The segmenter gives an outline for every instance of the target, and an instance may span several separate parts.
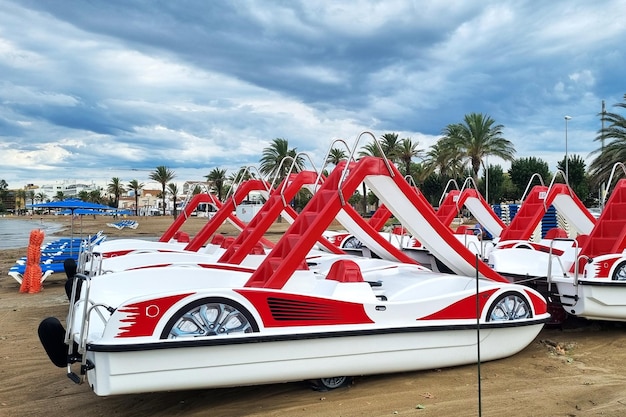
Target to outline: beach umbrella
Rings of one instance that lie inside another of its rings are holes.
[[[25,205],[26,207],[31,208],[66,209],[72,215],[71,222],[71,229],[70,252],[71,256],[73,253],[73,228],[74,214],[78,214],[77,210],[103,211],[116,210],[115,208],[97,203],[86,202],[78,199],[67,199],[65,200]],[[94,214],[92,211],[90,214]]]

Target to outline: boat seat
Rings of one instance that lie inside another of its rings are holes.
[[[364,282],[359,266],[353,261],[343,259],[345,260],[339,260],[333,263],[325,279],[334,280],[340,282]]]
[[[457,227],[457,228],[454,232],[454,234],[467,235],[473,235],[474,233],[474,228],[470,229],[471,228],[467,225],[461,225]]]
[[[545,239],[566,238],[568,237],[567,233],[564,229],[557,227],[555,227],[550,229],[546,232],[546,234],[544,238]]]
[[[189,234],[185,232],[180,231],[178,232],[177,233],[177,237],[175,234],[175,238],[177,242],[184,243],[188,243],[190,242],[190,238]]]
[[[211,244],[221,246],[225,239],[225,236],[221,234],[215,234],[211,241]]]
[[[250,253],[252,255],[264,255],[265,253],[265,251],[261,243],[259,242],[257,242],[251,250]]]
[[[220,246],[221,248],[226,249],[228,248],[235,242],[235,238],[231,236],[227,237],[225,237]]]

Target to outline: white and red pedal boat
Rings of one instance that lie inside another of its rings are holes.
[[[481,361],[505,358],[520,351],[534,339],[548,318],[545,300],[536,291],[523,286],[480,279],[476,297],[476,278],[433,273],[418,266],[373,259],[359,259],[360,266],[351,260],[323,256],[314,269],[296,271],[280,289],[249,286],[255,270],[233,265],[208,264],[201,268],[170,267],[145,269],[102,275],[92,280],[85,276],[81,295],[70,312],[66,343],[78,347],[68,356],[81,359],[81,372],[98,396],[155,391],[224,387],[429,369],[477,362],[477,329],[479,325]]]

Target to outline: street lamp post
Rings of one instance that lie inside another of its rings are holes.
[[[565,174],[566,180],[569,184],[568,165],[568,122],[571,118],[570,116],[566,115],[565,117],[564,115],[565,123]]]

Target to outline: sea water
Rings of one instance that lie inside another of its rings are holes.
[[[10,249],[28,247],[30,236],[30,232],[35,229],[39,229],[43,230],[47,241],[50,241],[49,237],[63,228],[63,224],[48,221],[44,221],[40,219],[9,219],[0,217],[0,249]]]

